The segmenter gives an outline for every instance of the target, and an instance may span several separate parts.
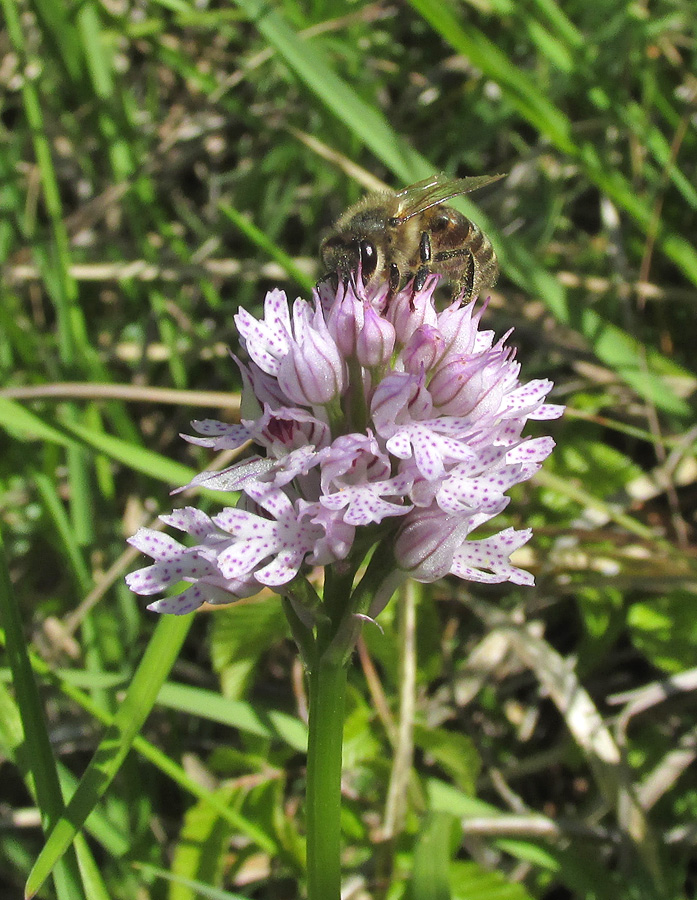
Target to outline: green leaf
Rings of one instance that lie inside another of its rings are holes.
[[[234,604],[218,611],[211,621],[210,653],[213,666],[220,678],[223,696],[236,700],[242,696],[262,655],[271,647],[288,635],[288,626],[279,598],[274,596],[250,602]]]
[[[665,596],[634,604],[629,611],[628,620],[631,640],[636,647],[643,652],[651,663],[673,675],[694,666],[697,658],[697,606],[694,593],[684,590],[675,590]]]
[[[457,787],[469,793],[474,793],[476,783],[481,767],[481,759],[474,743],[467,735],[441,728],[428,728],[417,724],[414,729],[414,744],[424,750],[453,780]]]
[[[284,270],[307,291],[311,292],[314,286],[314,281],[296,265],[292,258],[287,254],[259,228],[251,221],[240,213],[237,209],[227,204],[221,204],[220,209],[242,232],[252,242],[265,253],[281,265]]]
[[[618,886],[604,867],[597,864],[597,856],[594,850],[585,848],[576,841],[560,847],[547,843],[545,838],[529,838],[531,839],[492,838],[492,842],[499,849],[518,859],[528,862],[563,881],[576,896],[588,897],[594,900],[615,900],[618,896]],[[439,779],[429,778],[426,785],[431,808],[451,813],[459,818],[466,817],[489,817],[503,814],[500,809],[479,799],[467,795]]]
[[[372,704],[367,702],[360,692],[349,687],[347,691],[346,710],[344,721],[344,736],[342,752],[342,759],[343,767],[348,770],[354,770],[363,765],[369,765],[379,758],[383,746],[376,736],[374,724],[375,716],[375,710]]]
[[[4,685],[0,685],[0,749],[20,770],[30,793],[35,796],[33,789],[34,779],[24,764],[22,720],[18,708]],[[127,852],[129,845],[127,837],[99,806],[92,813],[86,823],[86,829],[112,856],[119,857]],[[77,780],[65,766],[58,762],[57,771],[63,796],[71,796],[76,789]]]
[[[578,477],[584,483],[593,486],[593,494],[602,497],[606,497],[623,490],[628,483],[643,474],[641,468],[624,454],[600,439],[594,439],[586,426],[576,440],[564,442],[558,449],[556,463],[563,466],[568,477]]]
[[[133,748],[175,784],[196,798],[211,805],[220,817],[224,819],[267,853],[272,853],[275,849],[268,837],[253,823],[231,808],[220,803],[215,796],[205,789],[166,754],[139,735],[133,739]],[[57,675],[43,660],[31,653],[31,663],[35,672],[48,682],[58,684],[61,690],[73,701],[79,705],[98,722],[111,727],[115,720],[115,716],[106,712],[84,693],[67,682],[60,681]],[[73,785],[67,795],[71,796],[74,791]],[[93,813],[85,826],[89,828]]]
[[[7,735],[21,768],[31,777],[31,787],[42,813],[42,825],[46,831],[58,821],[63,809],[63,798],[40,698],[28,655],[21,618],[5,561],[4,547],[0,535],[0,624],[4,630],[4,638],[21,720],[22,741],[17,744],[19,723],[7,722]],[[86,897],[76,855],[71,852],[56,870],[54,878],[59,900],[79,900]]]
[[[66,447],[75,446],[76,442],[62,431],[46,423],[41,417],[30,411],[18,402],[0,396],[0,426],[16,439],[22,441],[49,441]]]
[[[164,617],[160,620],[112,724],[102,740],[66,809],[52,828],[47,841],[31,871],[26,886],[26,893],[29,898],[36,893],[67,849],[119,770],[137,734],[155,703],[159,689],[175,660],[193,621],[193,616]]]
[[[206,900],[249,900],[246,896],[211,887],[197,880],[181,877],[159,867],[153,866],[148,864],[139,863],[135,866],[144,873],[158,877],[175,885],[189,888],[194,892],[194,896]]]
[[[451,863],[450,868],[453,900],[533,900],[531,895],[522,884],[507,882],[503,875],[495,871],[487,871],[475,862],[456,860]]]
[[[310,90],[314,92],[338,118],[346,120],[352,129],[378,158],[387,160],[395,172],[406,181],[412,181],[420,177],[415,153],[403,139],[399,138],[378,109],[362,100],[356,91],[337,75],[327,62],[316,42],[306,41],[291,28],[271,5],[260,0],[236,0],[237,5],[246,13],[260,32]],[[430,173],[424,171],[423,178]]]
[[[584,639],[578,650],[579,667],[581,673],[592,671],[596,665],[603,663],[614,644],[625,627],[626,618],[623,591],[609,583],[599,586],[585,585],[579,586],[575,592],[579,610],[583,618],[585,633]]]
[[[84,426],[74,421],[64,423],[66,428],[87,445],[130,468],[169,484],[183,485],[190,481],[194,474],[193,470],[162,455],[101,431]]]
[[[408,893],[409,900],[450,900],[451,896],[449,871],[451,852],[451,840],[456,824],[455,816],[441,812],[429,814],[418,838],[414,853],[413,871]]]
[[[187,810],[174,853],[172,864],[172,874],[184,880],[174,880],[170,887],[168,900],[193,900],[200,895],[191,882],[221,886],[225,860],[234,831],[230,824],[221,819],[209,804],[200,802]],[[229,805],[238,789],[229,787],[224,787],[214,793],[223,804]]]
[[[431,808],[435,811],[448,812],[459,817],[493,816],[502,813],[500,809],[475,797],[469,796],[446,782],[433,778],[429,778],[426,785]],[[508,839],[496,840],[497,845],[515,857],[529,861],[550,871],[557,871],[560,865],[553,855],[531,841]]]
[[[545,95],[529,76],[507,58],[505,53],[477,29],[467,24],[461,24],[453,14],[449,5],[438,0],[410,0],[411,4],[447,42],[473,64],[478,67],[502,87],[509,102],[543,134],[547,135],[562,150],[570,153],[574,151],[575,146],[571,133],[571,122]]]
[[[162,686],[158,695],[158,703],[171,708],[198,716],[270,739],[275,738],[283,741],[298,752],[305,752],[307,745],[307,728],[299,719],[276,710],[265,710],[259,705],[226,698],[215,692],[170,682]]]

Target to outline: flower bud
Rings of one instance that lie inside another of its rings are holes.
[[[463,307],[456,301],[441,312],[438,316],[438,328],[445,341],[447,355],[459,356],[469,354],[473,351],[478,333],[479,323],[486,304],[479,305],[475,310],[475,303],[470,303]],[[488,333],[493,337],[493,332]]]
[[[390,300],[385,311],[385,316],[394,326],[399,346],[405,346],[416,329],[423,325],[437,326],[437,316],[432,299],[433,291],[437,283],[437,279],[432,279],[428,287],[417,292],[407,288]]]
[[[483,381],[483,373],[488,361],[485,357],[474,358],[458,357],[441,367],[429,382],[429,390],[435,406],[441,414],[467,415],[480,399],[484,388]]]
[[[294,325],[294,340],[289,341],[289,351],[279,365],[278,380],[285,394],[295,403],[312,406],[327,404],[341,394],[345,384],[345,364],[337,347],[329,332],[320,310],[316,310],[311,323],[309,304],[299,300],[294,305],[293,313]]]
[[[352,282],[349,281],[346,285],[341,284],[338,289],[335,300],[330,307],[327,317],[327,324],[329,332],[344,358],[348,359],[353,356],[356,350],[356,341],[364,326],[364,312],[366,304],[357,297]]]
[[[429,325],[422,325],[415,331],[401,355],[405,370],[413,374],[417,374],[423,369],[427,374],[441,357],[445,344],[443,337],[438,329]]]
[[[356,354],[361,365],[367,368],[373,368],[386,365],[390,359],[395,345],[395,330],[392,324],[383,317],[379,315],[369,303],[365,303],[363,327],[358,335],[356,343]]]
[[[416,509],[409,514],[400,528],[395,541],[395,558],[400,568],[407,571],[409,575],[418,581],[430,583],[444,577],[450,570],[455,553],[466,537],[470,519],[446,514],[435,505],[427,509]]]

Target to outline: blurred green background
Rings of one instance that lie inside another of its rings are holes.
[[[367,628],[351,674],[345,753],[344,828],[347,897],[425,900],[687,899],[696,895],[697,611],[695,596],[697,253],[697,8],[692,0],[561,2],[551,0],[379,3],[141,0],[0,0],[0,372],[0,517],[10,578],[1,583],[3,642],[0,676],[0,892],[18,898],[44,840],[40,826],[60,815],[59,778],[69,798],[111,721],[101,752],[109,775],[82,788],[89,836],[64,858],[39,897],[187,900],[200,896],[285,900],[302,896],[305,686],[277,599],[265,596],[182,624],[158,619],[124,588],[123,573],[137,564],[123,539],[172,505],[169,493],[212,459],[178,437],[193,417],[236,418],[240,384],[227,348],[237,347],[232,317],[240,304],[256,312],[271,285],[306,297],[319,274],[320,237],[347,205],[379,181],[396,188],[439,171],[459,176],[507,173],[507,178],[456,204],[491,235],[503,269],[483,322],[501,334],[513,325],[524,379],[551,377],[568,414],[544,428],[559,444],[538,479],[515,490],[506,523],[536,529],[519,562],[536,573],[536,587],[465,590],[461,583],[442,583],[391,603],[377,628]],[[123,698],[148,645],[136,689]],[[152,713],[128,756],[135,731],[152,706]]]

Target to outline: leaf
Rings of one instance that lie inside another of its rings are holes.
[[[213,888],[198,881],[177,876],[162,868],[142,863],[136,863],[135,867],[146,874],[157,877],[174,884],[188,887],[195,892],[195,896],[204,900],[249,900],[243,895]]]
[[[329,64],[315,42],[306,41],[292,29],[272,6],[259,0],[236,0],[237,4],[249,17],[259,31],[276,50],[298,76],[339,118],[347,121],[352,129],[375,154],[378,158],[388,161],[393,170],[406,181],[427,176],[430,172],[424,172],[422,177],[415,167],[416,154],[403,139],[398,136],[378,109],[364,101],[355,90],[337,75]]]
[[[169,891],[168,900],[194,900],[199,894],[191,885],[192,881],[210,885],[221,886],[225,859],[234,830],[230,824],[221,819],[210,805],[204,802],[199,802],[187,810],[174,853],[172,864],[172,875],[181,877],[183,881],[173,880]],[[226,786],[214,794],[226,805],[230,804],[237,790]]]
[[[344,768],[348,770],[354,770],[362,765],[370,764],[379,759],[382,751],[382,746],[375,734],[374,726],[375,712],[374,707],[368,703],[360,693],[349,688],[347,692],[346,710],[344,724],[344,734],[342,758]]]
[[[213,691],[170,682],[161,687],[157,700],[162,705],[240,729],[267,738],[276,738],[282,740],[298,752],[305,752],[307,745],[307,730],[305,725],[297,718],[276,710],[267,710],[257,704],[228,699]]]
[[[577,841],[561,848],[547,844],[546,839],[532,836],[528,839],[515,838],[491,838],[496,847],[517,859],[531,863],[566,884],[575,896],[592,898],[596,900],[616,900],[618,894],[616,885],[605,868],[595,864],[597,859],[593,848],[587,850]],[[477,817],[489,817],[503,814],[500,809],[477,798],[469,796],[440,780],[431,778],[426,783],[430,807],[434,810],[447,811],[460,818]]]
[[[284,270],[307,291],[311,292],[314,286],[314,281],[298,267],[292,258],[286,253],[272,240],[268,236],[266,232],[260,229],[233,207],[227,204],[221,204],[220,209],[240,230],[250,240],[261,250],[281,265]]]
[[[665,596],[634,604],[628,613],[628,622],[632,643],[644,653],[650,662],[665,671],[675,674],[693,666],[697,657],[697,607],[694,594],[685,590],[675,590]]]
[[[273,853],[275,848],[268,836],[251,821],[243,816],[234,809],[221,803],[215,795],[201,786],[197,780],[185,772],[182,767],[140,735],[136,735],[133,741],[133,748],[175,784],[199,800],[212,806],[220,817],[229,822],[232,827],[248,838],[260,848],[268,853]],[[110,727],[114,724],[115,716],[105,711],[81,691],[68,683],[59,680],[56,673],[42,659],[31,653],[31,663],[35,672],[48,682],[56,683],[70,699],[78,704],[98,722]],[[106,846],[113,848],[115,835],[110,835],[110,840],[106,841],[97,834],[95,829],[95,836]],[[86,820],[85,827],[89,830],[95,812]],[[67,795],[71,796],[75,789],[75,785],[71,784]],[[248,771],[249,766],[245,765],[244,771]],[[244,757],[246,765],[248,757]]]
[[[76,835],[119,770],[137,734],[155,703],[159,689],[175,660],[192,623],[193,615],[179,617],[171,616],[160,620],[113,723],[107,730],[65,811],[54,825],[43,848],[30,873],[26,887],[26,897],[32,897],[38,891],[56,864],[70,846]]]
[[[66,428],[87,445],[132,469],[169,484],[181,485],[190,481],[194,474],[193,470],[162,455],[101,431],[71,421],[64,423]]]
[[[21,721],[12,721],[11,709],[5,707],[8,714],[5,732],[21,767],[30,778],[32,791],[42,812],[42,824],[45,829],[51,828],[63,812],[63,799],[40,697],[29,659],[21,618],[6,564],[4,547],[0,536],[0,624],[4,630],[4,639]],[[79,900],[85,896],[77,855],[71,851],[56,869],[54,880],[59,900]],[[87,855],[84,844],[79,853]]]
[[[220,610],[212,618],[210,648],[212,664],[221,680],[222,692],[226,698],[237,699],[242,696],[260,658],[268,649],[288,635],[288,627],[279,598],[272,596],[250,602],[239,603]]]
[[[449,876],[451,849],[451,840],[457,820],[452,815],[440,812],[429,814],[418,838],[414,853],[413,873],[408,893],[409,900],[450,900],[451,896]]]
[[[456,860],[451,863],[450,868],[453,900],[532,900],[531,896],[522,884],[508,882],[503,875],[495,871],[488,871],[475,862]]]
[[[474,743],[467,735],[441,728],[427,728],[421,725],[416,725],[414,731],[414,743],[428,754],[453,780],[457,787],[469,793],[473,793],[481,767],[481,759]]]
[[[34,797],[32,776],[23,763],[23,741],[22,720],[17,706],[4,685],[0,684],[0,749],[20,770],[29,791]],[[127,837],[119,828],[114,821],[106,815],[101,807],[97,807],[86,821],[86,829],[113,857],[123,856],[128,851],[129,845]],[[71,796],[77,786],[77,780],[65,766],[58,762],[57,770],[63,796]]]
[[[0,397],[0,427],[2,427],[16,439],[22,441],[50,441],[66,447],[74,446],[76,442],[72,438],[53,426],[48,424],[39,416],[25,408],[22,404],[4,397]]]

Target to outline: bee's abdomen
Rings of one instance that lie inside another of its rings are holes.
[[[466,303],[482,291],[494,285],[498,272],[498,266],[493,246],[488,238],[476,224],[463,217],[459,229],[458,241],[452,240],[453,234],[449,234],[451,246],[433,253],[432,271],[440,272],[450,278]],[[440,240],[441,248],[445,242]]]
[[[495,283],[498,273],[498,264],[492,243],[479,227],[472,223],[470,251],[475,259],[477,271],[477,290],[481,290]]]

